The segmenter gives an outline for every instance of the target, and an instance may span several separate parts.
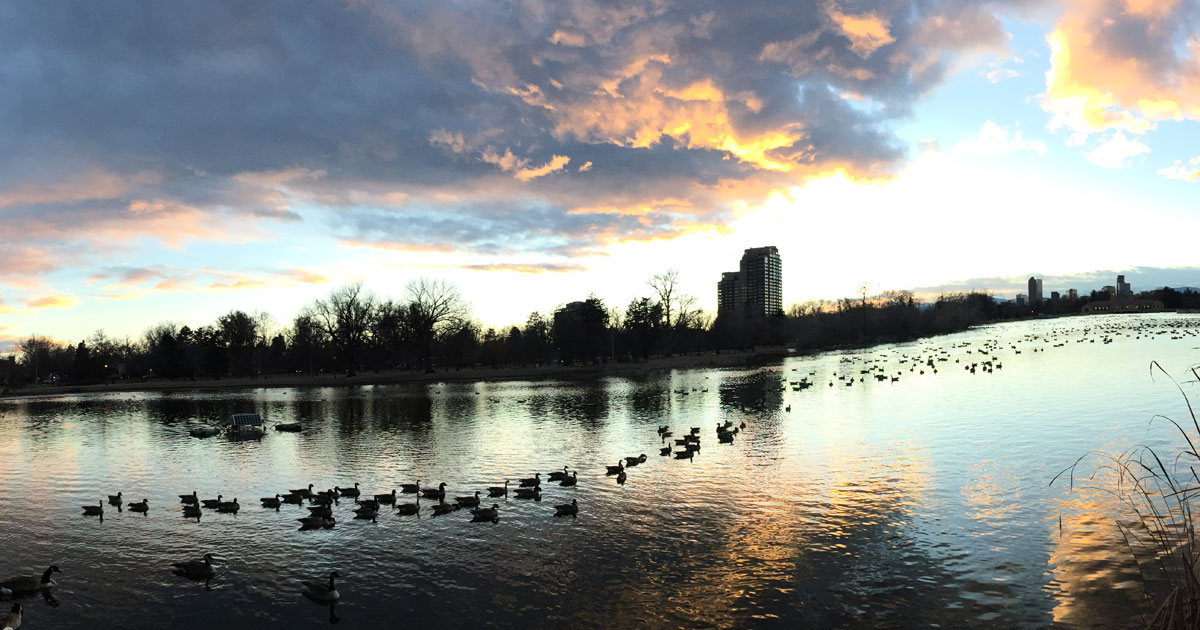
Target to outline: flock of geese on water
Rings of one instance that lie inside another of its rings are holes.
[[[355,501],[354,519],[375,521],[386,505],[399,516],[420,515],[420,498],[437,500],[430,509],[435,517],[468,508],[473,523],[499,521],[500,505],[494,502],[491,507],[481,507],[481,491],[446,502],[446,482],[439,483],[437,487],[422,487],[418,480],[388,492],[364,498],[357,482],[351,487],[339,487],[313,492],[314,484],[260,499],[261,507],[279,511],[284,504],[306,505],[310,515],[297,519],[301,530],[332,529],[336,523],[332,508],[343,498],[351,498]],[[57,566],[51,564],[40,577],[24,575],[0,581],[0,598],[46,593],[56,585],[51,574],[61,572]],[[688,433],[668,444],[675,434],[666,425],[656,429],[662,445],[659,455],[692,460],[700,449],[700,427],[691,427]],[[236,515],[242,507],[237,498],[225,502],[222,494],[213,499],[200,499],[197,491],[179,495],[182,517],[200,519],[205,509]],[[510,489],[510,480],[505,480],[503,485],[485,488],[488,498],[514,498],[541,501],[543,478],[538,471],[533,477],[517,480],[518,486]],[[332,604],[341,598],[336,583],[340,573],[332,571],[326,580],[302,581],[302,595],[315,602]],[[174,563],[170,566],[176,574],[190,579],[207,581],[216,576],[215,555],[207,552],[199,559]],[[613,477],[621,486],[626,482],[629,470],[648,460],[645,453],[635,456],[624,457],[615,465],[606,466],[605,475]],[[149,499],[126,503],[122,492],[107,497],[107,505],[145,515],[149,512]],[[577,487],[578,473],[565,466],[562,470],[549,472],[544,481],[568,488]],[[718,442],[729,443],[747,425],[744,421],[736,426],[730,421],[716,424]],[[22,606],[17,602],[5,617],[0,618],[0,630],[17,630],[22,622]],[[578,516],[578,501],[573,498],[570,503],[555,505],[554,517]],[[101,500],[95,505],[81,505],[84,516],[96,516],[103,520],[105,501]],[[398,502],[398,495],[415,494],[414,502]]]

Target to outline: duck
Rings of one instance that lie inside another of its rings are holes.
[[[198,503],[198,499],[197,492],[195,491],[190,494],[178,495],[180,499],[181,504],[191,505],[195,505]]]
[[[304,594],[314,600],[321,602],[332,602],[337,601],[340,597],[340,593],[336,590],[335,579],[341,576],[337,571],[332,571],[329,575],[328,584],[317,581],[302,581],[301,583],[305,588]]]
[[[380,504],[395,504],[397,492],[394,488],[391,493],[385,494],[375,494],[374,497],[375,501]]]
[[[488,489],[489,497],[493,497],[507,496],[508,491],[508,487],[509,481],[505,479],[504,486],[500,487],[489,487]]]
[[[92,506],[88,505],[82,506],[84,516],[85,515],[90,515],[103,516],[103,501],[99,501],[96,506]]]
[[[477,490],[473,496],[461,497],[457,497],[455,502],[460,507],[467,507],[471,508],[478,507],[480,503],[479,494],[480,494]]]
[[[217,511],[223,513],[237,513],[241,508],[236,497],[232,502],[222,502],[217,507]]]
[[[624,470],[625,466],[624,460],[620,460],[617,466],[606,466],[607,471],[605,475],[611,475],[618,474]]]
[[[347,488],[343,489],[335,486],[334,491],[338,493],[342,496],[356,498],[360,496],[359,484],[356,482],[353,488]]]
[[[279,494],[277,494],[273,497],[265,497],[260,499],[264,508],[273,508],[277,510],[281,507],[281,498]]]
[[[564,466],[563,471],[553,471],[548,474],[548,481],[560,481],[565,478],[569,475],[569,471],[567,466]]]
[[[411,494],[420,492],[420,480],[418,479],[415,484],[401,484],[400,489],[402,493]]]
[[[149,506],[148,505],[148,499],[144,499],[140,502],[129,503],[128,508],[131,512],[148,513]]]
[[[50,565],[43,573],[40,578],[33,576],[16,576],[0,581],[0,588],[4,588],[9,590],[16,594],[24,594],[47,590],[52,588],[58,584],[51,577],[52,573],[61,573],[61,570],[55,565]]]
[[[12,607],[9,613],[0,618],[0,627],[4,630],[17,630],[22,625],[22,605],[16,602]]]
[[[494,522],[498,522],[498,516],[499,508],[498,504],[493,504],[492,508],[478,508],[472,511],[472,518],[471,522],[485,522],[489,521]]]
[[[576,486],[577,482],[577,472],[572,472],[571,477],[565,478],[560,481],[559,485],[569,487]]]
[[[578,511],[577,500],[574,498],[570,504],[563,504],[554,506],[556,511],[554,515],[555,517],[562,516],[576,516]]]
[[[215,576],[215,570],[212,563],[213,556],[210,552],[203,555],[202,561],[191,561],[179,563],[174,563],[172,566],[176,569],[178,573],[190,578],[202,578],[206,579]]]
[[[519,499],[531,499],[540,500],[541,492],[540,487],[534,487],[532,488],[520,488],[515,490],[515,497]]]
[[[222,503],[223,495],[219,494],[216,499],[209,499],[201,500],[200,503],[204,508],[215,509]]]
[[[297,494],[301,496],[306,498],[310,498],[313,494],[311,489],[315,486],[310,483],[307,488],[295,489],[290,489],[288,494]]]
[[[619,485],[623,485],[626,481],[627,477],[627,473],[623,470],[617,475],[616,480]]]
[[[111,505],[118,506],[122,504],[123,500],[122,496],[122,492],[119,491],[117,495],[108,495],[108,501]]]
[[[625,459],[627,467],[631,467],[636,466],[641,463],[646,461],[647,457],[644,453],[640,455],[635,457],[626,457]]]
[[[449,513],[458,510],[459,506],[455,504],[440,503],[434,504],[432,510],[435,516]]]
[[[419,500],[414,503],[404,503],[396,504],[395,506],[398,515],[419,515]]]
[[[313,516],[296,519],[301,523],[301,529],[315,529],[320,528],[329,529],[335,526],[336,521],[333,517]]]
[[[445,495],[444,489],[446,485],[446,482],[441,482],[436,490],[429,488],[425,488],[420,491],[421,495],[427,498],[444,499]]]
[[[535,477],[531,478],[520,479],[520,487],[526,488],[527,487],[536,487],[540,486],[541,482],[540,477],[540,473],[535,473]]]

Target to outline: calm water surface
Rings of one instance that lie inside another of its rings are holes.
[[[1187,416],[1183,399],[1171,381],[1149,374],[1154,359],[1181,379],[1200,356],[1200,318],[1180,314],[1007,323],[922,342],[793,358],[760,367],[694,370],[587,382],[554,381],[235,391],[218,394],[111,394],[0,401],[0,577],[60,566],[53,600],[26,598],[28,628],[321,626],[333,620],[355,628],[386,621],[448,627],[913,627],[1103,627],[1139,625],[1146,610],[1142,581],[1112,522],[1119,510],[1105,493],[1048,481],[1085,452],[1119,453],[1141,443],[1171,449],[1178,438],[1152,415]],[[257,498],[313,484],[319,489],[358,482],[366,493],[388,492],[402,483],[446,484],[449,497],[564,467],[579,470],[577,489],[547,486],[542,502],[502,499],[499,523],[471,523],[467,511],[433,517],[425,500],[419,517],[383,512],[376,522],[352,520],[353,501],[341,500],[332,530],[297,531],[304,508],[262,509]],[[301,434],[272,433],[258,443],[188,437],[189,429],[243,411],[259,411],[271,421],[302,421]],[[701,427],[702,450],[692,462],[659,456],[658,426]],[[177,495],[196,490],[202,498],[237,497],[244,508],[236,515],[207,513],[198,521],[181,519]],[[333,610],[302,598],[298,580],[319,579],[335,568],[343,575],[342,600]],[[206,585],[173,575],[169,565],[212,551],[220,557],[218,576]],[[148,515],[107,508],[102,522],[79,509],[119,490],[128,501],[150,499]],[[643,452],[649,457],[619,487],[603,466]],[[731,445],[717,443],[714,426],[727,420],[747,426]],[[553,518],[554,504],[579,499],[579,518]],[[994,357],[1002,368],[967,371]],[[789,383],[806,378],[816,385],[798,392]],[[876,367],[884,382],[861,372]]]

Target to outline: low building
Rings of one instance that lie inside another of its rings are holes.
[[[1136,299],[1134,300],[1099,300],[1090,302],[1083,307],[1081,313],[1086,314],[1130,313],[1163,311],[1164,305],[1160,300],[1146,299]]]

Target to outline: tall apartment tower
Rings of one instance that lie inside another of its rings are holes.
[[[731,317],[738,318],[772,316],[782,312],[782,263],[776,246],[745,249],[737,272],[724,272],[718,284],[718,317]]]
[[[1130,283],[1126,282],[1124,275],[1117,275],[1116,292],[1117,298],[1129,298],[1132,296],[1132,292]]]
[[[1028,299],[1030,304],[1032,305],[1040,303],[1043,299],[1043,279],[1039,279],[1031,276],[1028,281]]]

